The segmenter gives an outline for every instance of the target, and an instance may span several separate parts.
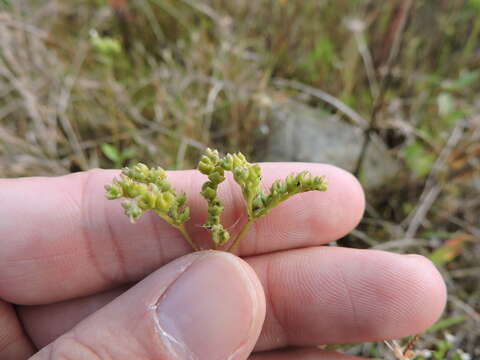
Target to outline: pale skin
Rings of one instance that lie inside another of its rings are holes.
[[[253,225],[235,251],[241,258],[223,253],[205,251],[192,254],[179,233],[153,214],[145,214],[134,225],[123,214],[119,202],[105,200],[103,185],[111,182],[117,171],[97,170],[54,178],[0,179],[0,359],[188,359],[250,359],[254,360],[309,359],[359,359],[316,348],[319,344],[350,343],[394,339],[422,332],[440,316],[445,304],[445,284],[435,268],[426,258],[376,251],[323,246],[349,233],[360,222],[364,209],[364,196],[359,184],[351,175],[335,167],[321,164],[262,164],[263,182],[266,186],[289,173],[307,170],[316,175],[325,175],[329,183],[328,191],[307,193],[293,197]],[[168,173],[170,181],[176,188],[187,192],[192,213],[186,229],[203,249],[208,245],[208,234],[201,226],[205,215],[205,202],[198,193],[205,178],[195,170]],[[220,186],[220,196],[225,203],[224,224],[234,234],[245,220],[240,192],[231,180]]]

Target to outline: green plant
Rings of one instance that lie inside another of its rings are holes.
[[[115,58],[119,56],[122,52],[122,47],[120,41],[111,37],[98,35],[100,34],[93,29],[90,34],[90,42],[92,47],[99,56],[99,59],[104,63],[109,66],[113,65]]]
[[[101,145],[102,152],[106,158],[113,162],[115,168],[121,168],[125,161],[133,159],[137,154],[134,148],[130,147],[124,149],[120,149],[110,144],[105,143]]]
[[[426,351],[427,356],[421,355],[414,358],[414,360],[425,360],[429,359],[434,360],[439,360],[450,359],[454,360],[473,359],[472,355],[471,355],[458,348],[453,351],[454,347],[455,337],[449,334],[445,334],[445,340],[437,342],[434,350]]]
[[[204,227],[210,231],[213,244],[213,248],[219,248],[227,244],[230,239],[230,234],[221,223],[221,215],[224,209],[218,194],[218,187],[225,179],[225,171],[231,172],[236,182],[240,187],[244,200],[247,220],[242,229],[225,249],[232,252],[247,232],[254,221],[264,216],[277,205],[296,194],[309,191],[327,191],[327,184],[325,178],[314,176],[306,171],[296,174],[290,174],[283,180],[276,180],[271,186],[268,192],[264,192],[261,186],[261,170],[259,165],[249,163],[242,153],[229,154],[222,158],[216,150],[207,149],[198,165],[198,170],[203,174],[208,176],[208,180],[202,185],[201,194],[208,203],[208,214]],[[122,204],[127,216],[134,222],[143,212],[152,210],[169,224],[179,230],[193,250],[200,250],[186,231],[185,224],[190,214],[185,193],[178,194],[167,181],[165,171],[159,167],[150,169],[145,164],[138,164],[133,167],[123,169],[120,179],[115,179],[111,185],[106,185],[106,198],[111,199],[127,198]]]

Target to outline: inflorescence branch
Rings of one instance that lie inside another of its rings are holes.
[[[218,195],[218,187],[225,179],[225,171],[229,171],[240,188],[244,199],[247,216],[247,220],[240,232],[227,247],[227,251],[233,251],[255,220],[265,215],[277,205],[296,194],[309,191],[327,191],[327,183],[324,177],[314,176],[307,171],[296,174],[290,174],[283,180],[276,180],[266,194],[261,187],[261,170],[259,164],[250,164],[242,153],[228,154],[222,158],[216,150],[207,149],[199,161],[198,170],[209,178],[202,186],[201,194],[208,203],[208,214],[204,227],[210,231],[214,248],[223,247],[230,239],[230,234],[221,223],[221,217],[224,207]],[[198,246],[192,241],[184,225],[189,218],[190,211],[186,203],[186,193],[177,194],[167,180],[165,171],[159,167],[150,169],[145,164],[138,164],[132,168],[124,168],[119,180],[115,178],[112,185],[106,185],[106,198],[111,199],[126,198],[122,204],[126,215],[134,222],[145,211],[152,210],[169,224],[179,229],[193,250],[199,250]]]

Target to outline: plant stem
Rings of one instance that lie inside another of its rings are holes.
[[[388,58],[385,65],[385,72],[380,81],[379,88],[377,95],[374,100],[372,110],[370,116],[370,120],[368,128],[364,132],[364,138],[353,174],[358,177],[360,174],[366,153],[371,140],[371,136],[376,128],[380,111],[383,107],[386,94],[392,80],[391,71],[394,64],[398,59],[407,22],[409,16],[414,3],[414,0],[403,0],[400,6],[399,18],[396,27],[392,44],[389,51]]]
[[[479,32],[480,32],[480,17],[477,15],[472,29],[461,56],[460,63],[460,69],[463,69],[467,63],[474,49],[476,41],[477,41]]]
[[[184,225],[183,224],[177,227],[178,229],[182,234],[186,241],[194,251],[199,251],[200,249],[193,241],[192,239],[186,230]]]
[[[232,252],[244,236],[248,231],[250,227],[254,221],[254,219],[249,218],[249,219],[244,225],[241,231],[240,232],[227,249],[228,252]]]

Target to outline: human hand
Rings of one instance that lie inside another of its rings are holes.
[[[356,359],[351,357],[317,349],[315,345],[372,341],[401,337],[420,332],[436,320],[443,309],[445,301],[445,287],[442,279],[432,264],[420,256],[399,255],[385,252],[320,246],[344,236],[359,222],[364,209],[364,198],[360,186],[352,176],[335,167],[318,164],[263,164],[264,183],[268,184],[292,171],[308,170],[315,175],[325,175],[330,183],[326,193],[310,192],[292,198],[255,223],[238,248],[238,253],[244,260],[226,253],[206,251],[186,255],[190,250],[179,233],[154,215],[146,214],[133,226],[124,215],[118,203],[105,200],[103,185],[111,182],[117,171],[97,170],[55,178],[4,179],[0,181],[0,354],[0,359],[97,359],[200,359],[213,360],[236,359],[268,360],[297,359]],[[176,188],[187,192],[192,212],[188,230],[196,242],[207,244],[209,235],[199,226],[204,220],[206,205],[198,193],[204,177],[193,171],[169,172],[169,179]],[[234,233],[244,219],[241,194],[231,180],[219,188],[225,204],[224,223]],[[299,350],[283,350],[296,346]]]

